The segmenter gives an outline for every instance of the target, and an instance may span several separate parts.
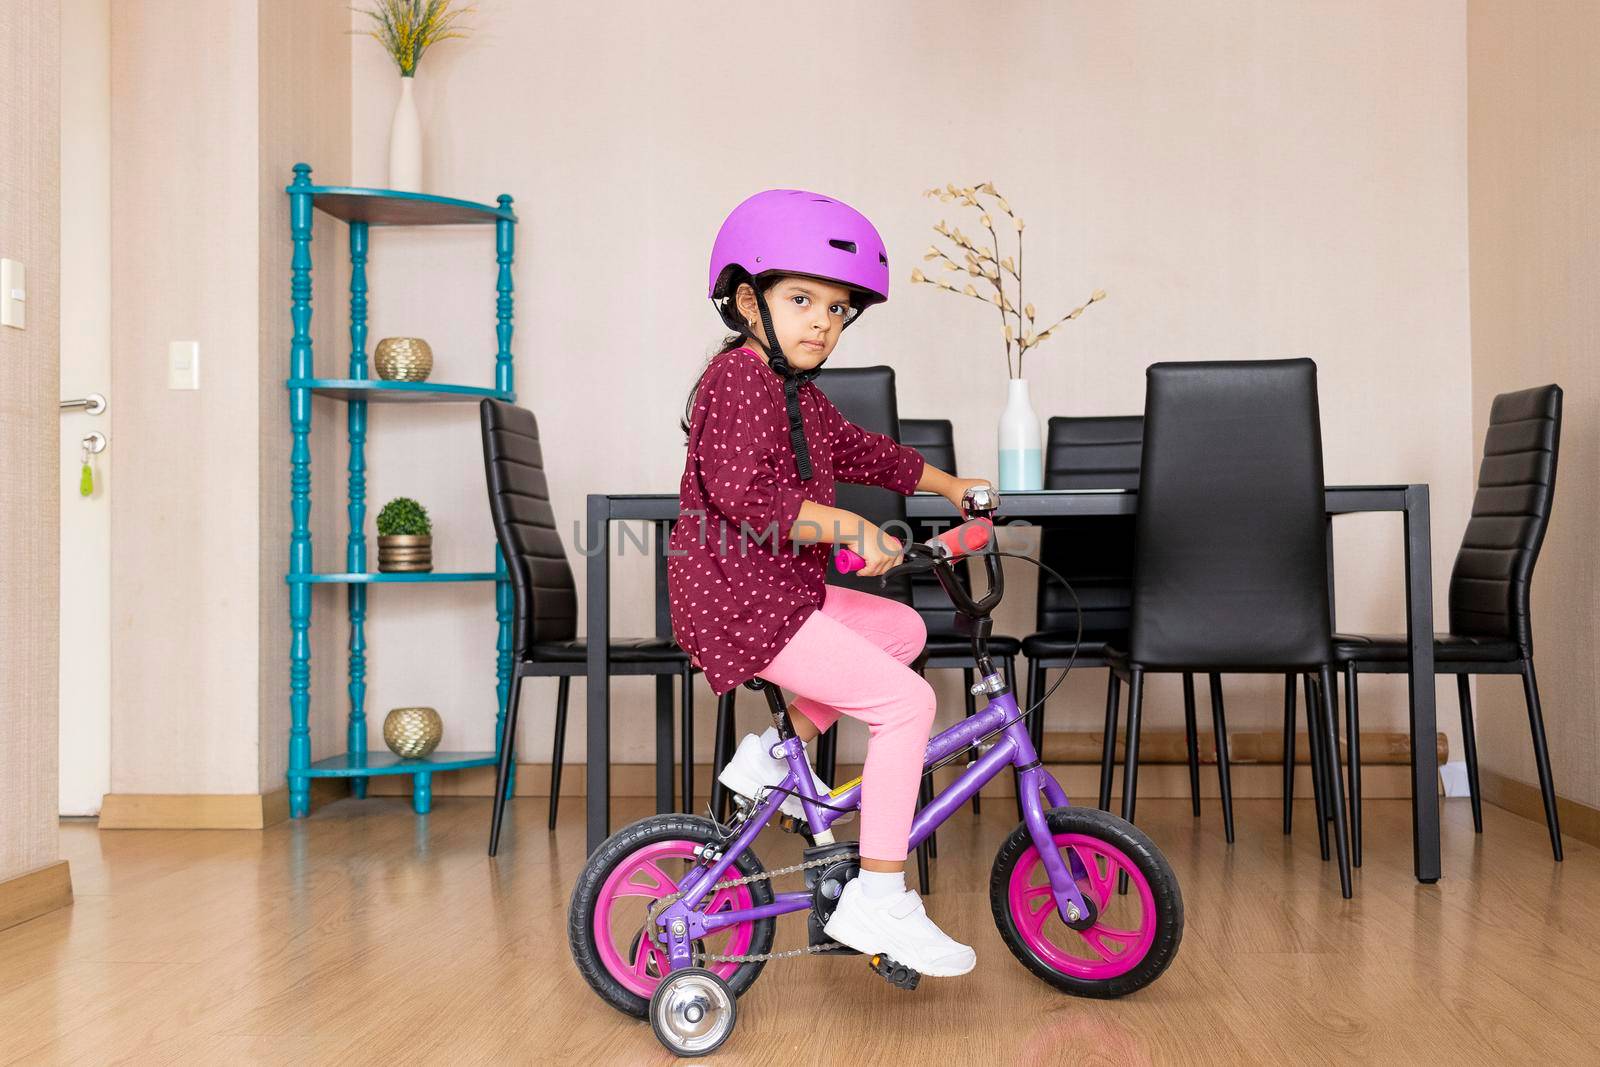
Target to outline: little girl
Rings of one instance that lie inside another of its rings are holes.
[[[958,505],[965,490],[983,479],[958,479],[927,464],[917,451],[850,423],[811,382],[849,324],[868,306],[888,299],[888,262],[881,236],[866,218],[843,203],[810,192],[772,189],[745,200],[724,221],[712,249],[709,295],[734,335],[709,362],[686,405],[687,457],[680,487],[680,517],[671,536],[668,569],[673,633],[719,695],[757,675],[796,695],[790,711],[796,735],[807,743],[846,714],[868,724],[870,739],[862,779],[860,877],[849,882],[824,933],[865,954],[882,953],[927,976],[963,975],[975,965],[974,950],[951,939],[928,918],[919,896],[904,885],[907,844],[936,702],[929,684],[910,668],[927,638],[920,615],[907,604],[825,583],[829,544],[846,544],[866,559],[863,576],[880,575],[900,562],[901,543],[858,515],[833,506],[836,481],[881,486],[903,494],[931,489]],[[745,797],[781,783],[787,765],[771,756],[777,733],[746,736],[719,780]],[[789,797],[783,809],[799,818],[799,801]]]

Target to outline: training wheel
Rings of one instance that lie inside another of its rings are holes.
[[[723,979],[710,970],[692,967],[673,971],[661,981],[650,999],[649,1017],[654,1034],[666,1048],[682,1058],[704,1055],[718,1048],[733,1032],[737,1014],[735,997]]]

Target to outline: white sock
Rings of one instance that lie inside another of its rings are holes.
[[[880,872],[860,870],[857,880],[861,883],[862,891],[869,899],[878,899],[906,892],[904,871],[888,872]]]

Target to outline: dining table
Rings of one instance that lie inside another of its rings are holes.
[[[1402,517],[1408,670],[1411,789],[1414,871],[1417,881],[1429,885],[1441,877],[1433,631],[1433,608],[1429,486],[1425,483],[1327,486],[1325,490],[1331,584],[1333,555],[1332,520],[1337,515],[1397,511]],[[677,494],[598,493],[588,495],[585,533],[587,630],[587,743],[586,820],[588,853],[598,849],[610,832],[610,694],[611,524],[636,521],[653,525],[654,539],[633,539],[635,544],[648,544],[655,563],[654,626],[657,637],[671,637],[667,576],[668,532],[680,514]],[[1002,490],[996,525],[1050,525],[1088,516],[1134,515],[1137,511],[1138,490],[1112,489]],[[953,525],[960,517],[953,505],[937,493],[915,493],[906,499],[906,518],[925,524],[945,520]],[[657,680],[657,702],[667,702],[668,715],[657,714],[657,723],[670,722],[671,678]],[[670,760],[666,775],[657,775],[658,804],[663,790],[669,806],[672,790]],[[618,551],[629,539],[619,538]]]

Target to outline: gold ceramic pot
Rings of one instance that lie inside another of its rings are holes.
[[[380,572],[431,572],[431,535],[379,535],[378,540],[378,559]]]
[[[431,349],[427,342],[421,338],[396,337],[382,339],[376,346],[374,360],[378,374],[383,380],[415,382],[425,381],[431,373],[433,362]]]
[[[417,759],[427,756],[437,748],[442,736],[442,719],[433,707],[397,707],[388,713],[384,722],[383,735],[387,746],[397,755],[404,759]]]

